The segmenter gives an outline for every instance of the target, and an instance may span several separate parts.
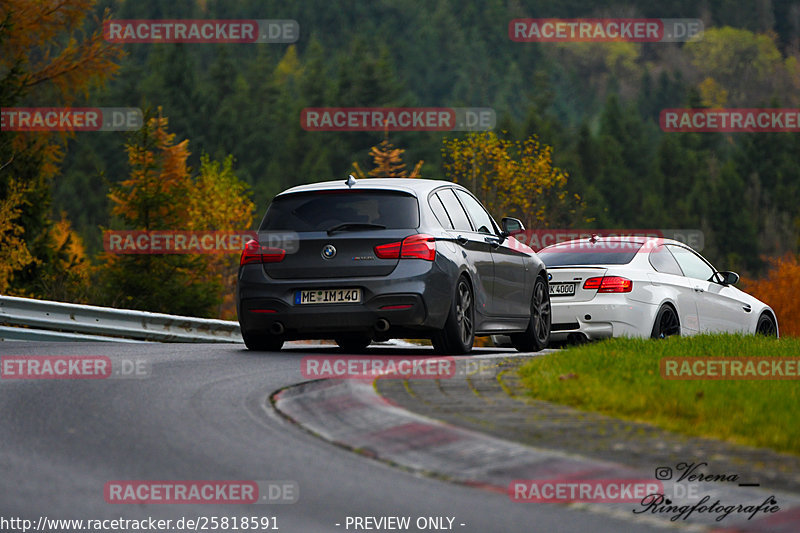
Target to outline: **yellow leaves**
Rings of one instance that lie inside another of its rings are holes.
[[[156,116],[149,118],[144,127],[135,134],[126,146],[131,172],[129,177],[109,192],[113,214],[122,218],[128,229],[191,231],[209,230],[216,231],[245,231],[251,228],[255,206],[249,196],[249,187],[235,176],[232,155],[221,161],[211,161],[208,155],[202,155],[199,174],[193,179],[187,161],[189,155],[188,140],[177,142],[174,134],[168,133],[168,119],[162,116],[160,107]],[[171,281],[164,283],[179,283],[219,297],[211,299],[223,302],[217,311],[221,318],[235,318],[235,304],[234,299],[238,254],[210,254],[190,257],[150,256],[139,258],[150,268],[141,275],[150,276],[155,272],[165,273]],[[114,271],[124,267],[119,257],[105,254],[107,270]]]
[[[188,223],[184,204],[192,186],[187,160],[190,154],[188,147],[188,140],[175,144],[175,135],[167,132],[168,119],[161,114],[161,108],[158,108],[157,116],[150,118],[144,128],[136,133],[136,140],[125,145],[132,174],[108,194],[112,204],[112,214],[121,217],[128,223],[139,229],[164,229],[184,226]]]
[[[88,287],[93,268],[86,255],[84,244],[78,233],[73,230],[66,214],[62,212],[61,219],[54,224],[50,232],[51,246],[56,252],[53,260],[58,263],[57,271],[64,273],[63,279],[48,280],[49,286],[49,294],[58,299],[58,294],[71,285],[72,290],[64,291],[68,294],[77,294]]]
[[[201,158],[200,173],[194,181],[193,189],[188,200],[188,229],[242,230],[250,228],[253,220],[254,204],[249,198],[249,190],[246,184],[237,179],[233,170],[233,157],[229,156],[221,163],[217,161],[211,161],[208,155],[204,154]]]
[[[92,33],[84,35],[85,18],[92,10],[96,0],[1,0],[0,5],[0,25],[2,52],[0,56],[0,84],[13,99],[4,105],[14,105],[23,98],[40,97],[51,106],[70,105],[81,95],[86,96],[90,87],[100,85],[110,78],[118,68],[117,62],[123,55],[122,49],[104,42],[100,21]],[[29,132],[12,134],[12,152],[18,154],[36,154],[40,163],[37,176],[47,180],[56,175],[64,153],[63,142],[72,134],[66,133]]]
[[[3,53],[0,57],[0,64],[6,72],[14,67],[21,67],[24,73],[21,82],[23,90],[47,84],[56,88],[63,104],[69,104],[80,94],[86,95],[90,86],[102,84],[118,70],[117,62],[124,54],[121,48],[104,41],[100,20],[95,31],[88,35],[83,34],[84,21],[93,8],[96,0],[57,0],[41,1],[19,0],[4,0],[0,9],[0,20],[10,17],[10,30],[3,44]],[[103,19],[108,20],[108,10]]]
[[[55,248],[64,252],[70,265],[77,265],[86,259],[85,249],[82,240],[77,233],[72,230],[71,225],[65,213],[62,213],[61,219],[53,225],[52,236],[54,242]]]
[[[297,49],[295,45],[290,45],[275,69],[275,78],[281,83],[285,83],[288,77],[292,77],[297,78],[302,74],[303,68],[297,53]]]
[[[613,75],[620,79],[637,78],[641,68],[638,64],[642,48],[640,43],[619,41],[615,42],[568,42],[554,43],[554,48],[565,63],[576,65],[584,72],[591,73],[605,72]]]
[[[463,139],[444,139],[442,151],[445,173],[454,181],[467,187],[478,196],[490,212],[503,216],[508,215],[520,218],[528,226],[540,225],[548,221],[549,213],[563,207],[566,194],[567,173],[552,165],[552,147],[540,145],[535,135],[523,141],[514,141],[499,138],[495,132],[470,133]]]
[[[24,229],[17,221],[22,213],[24,205],[24,191],[21,186],[12,181],[8,189],[6,198],[0,201],[0,293],[7,293],[14,273],[35,262],[26,245],[24,238]]]
[[[788,105],[797,100],[790,89],[797,86],[792,62],[784,61],[774,34],[757,34],[745,29],[727,27],[707,28],[704,32],[702,38],[687,42],[682,49],[693,65],[706,80],[710,78],[727,91],[725,105],[732,107],[754,107],[753,102],[766,101],[777,93],[787,99],[783,104]]]
[[[405,177],[416,178],[420,176],[421,168],[425,161],[419,160],[409,175],[402,157],[405,149],[396,148],[386,137],[380,144],[371,148],[369,153],[373,160],[374,168],[365,174],[357,162],[353,162],[353,169],[354,173],[357,178],[373,177]]]
[[[699,87],[699,91],[702,102],[704,106],[712,108],[720,108],[725,107],[728,99],[728,91],[712,78],[710,77],[706,77]]]

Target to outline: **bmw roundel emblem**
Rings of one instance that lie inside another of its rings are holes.
[[[551,281],[552,279],[552,274],[550,273],[548,273],[548,281]]]
[[[329,244],[325,246],[324,246],[322,250],[321,254],[324,259],[331,259],[336,256],[337,251],[336,249],[333,245]]]

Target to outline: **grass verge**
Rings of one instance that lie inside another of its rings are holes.
[[[594,411],[619,418],[649,423],[683,434],[721,439],[745,445],[768,448],[800,455],[800,380],[675,380],[662,378],[660,360],[665,357],[800,357],[800,338],[771,339],[758,336],[718,335],[704,335],[691,337],[673,337],[663,341],[644,339],[616,339],[575,347],[533,359],[522,366],[519,371],[524,393],[534,398],[572,406],[587,411]]]

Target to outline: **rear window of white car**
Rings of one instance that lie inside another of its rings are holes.
[[[630,263],[644,244],[640,242],[618,241],[599,241],[593,243],[589,241],[572,242],[551,246],[539,251],[537,255],[541,258],[547,267],[568,266],[613,265],[620,265]]]

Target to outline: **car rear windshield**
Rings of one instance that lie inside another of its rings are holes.
[[[619,265],[631,262],[644,243],[622,241],[600,242],[594,243],[582,241],[581,242],[558,245],[541,250],[537,255],[541,258],[547,267],[597,265]]]
[[[268,209],[260,230],[325,231],[343,224],[370,224],[391,229],[417,228],[419,224],[419,213],[417,199],[413,196],[401,192],[391,191],[319,191],[282,195],[275,198]]]

